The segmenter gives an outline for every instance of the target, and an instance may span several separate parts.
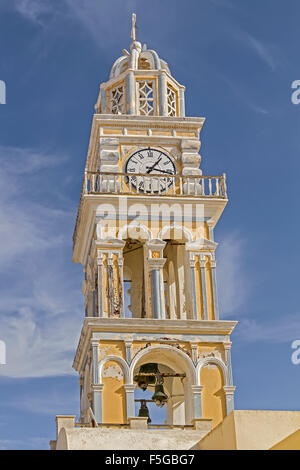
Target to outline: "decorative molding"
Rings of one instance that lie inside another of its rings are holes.
[[[212,241],[205,238],[200,238],[200,239],[187,243],[186,246],[187,251],[191,251],[194,252],[206,250],[207,251],[213,250],[213,251],[217,248],[218,244],[218,243]]]

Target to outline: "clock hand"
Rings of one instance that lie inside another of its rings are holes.
[[[154,167],[155,169],[155,165],[156,167],[161,160],[162,158],[161,156],[158,161],[152,166],[149,168],[148,169],[146,173],[149,174],[153,169]]]
[[[171,172],[159,169],[160,172],[163,173],[173,175],[173,173]],[[155,168],[156,167],[152,168],[155,169]]]

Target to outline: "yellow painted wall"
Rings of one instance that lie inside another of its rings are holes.
[[[207,261],[205,267],[206,290],[207,296],[208,320],[214,320],[214,309],[213,304],[212,285],[211,268],[210,264],[209,259],[210,258],[206,257]]]
[[[206,436],[198,443],[197,450],[236,450],[236,442],[235,425],[233,412],[229,415]]]
[[[197,449],[202,450],[267,450],[271,449],[286,450],[299,449],[300,435],[300,412],[294,411],[245,410],[235,410],[228,416],[215,428],[199,442]]]
[[[104,385],[102,395],[102,415],[103,423],[115,424],[124,423],[126,422],[126,396],[124,388],[124,377],[120,380],[117,378],[112,376],[110,377],[105,376],[105,374],[114,375],[114,371],[118,371],[120,367],[117,362],[112,361],[108,361],[104,367],[104,371],[102,377],[102,382]]]
[[[213,428],[219,424],[224,418],[226,414],[226,409],[225,394],[223,388],[224,384],[223,375],[221,369],[217,365],[213,364],[209,364],[201,370],[200,384],[204,386],[202,393],[202,400],[203,418],[213,419],[212,426],[213,424]]]
[[[286,438],[281,441],[270,449],[271,450],[300,450],[300,428],[299,430],[295,432]]]
[[[105,341],[101,340],[100,342],[99,353],[99,360],[103,359],[107,356],[112,355],[119,356],[125,359],[125,348],[124,341]]]

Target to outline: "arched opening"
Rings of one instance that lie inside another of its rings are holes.
[[[141,400],[146,400],[146,405],[148,409],[151,422],[147,423],[154,425],[166,424],[166,408],[165,406],[161,408],[157,407],[155,403],[151,400],[154,392],[154,387],[150,386],[146,391],[136,388],[134,393],[135,403],[135,416],[139,416],[139,412],[141,405]]]
[[[145,293],[145,280],[144,245],[143,241],[127,238],[123,253],[124,260],[123,277],[124,301],[124,310],[125,318],[143,318],[146,316]]]
[[[188,234],[184,231],[182,227],[165,227],[161,232],[162,239],[166,242],[163,255],[166,260],[164,267],[164,271],[166,306],[166,318],[175,319],[193,318],[191,294],[190,270],[188,256],[185,245],[189,238]]]
[[[183,425],[190,423],[194,416],[193,401],[191,386],[194,382],[194,379],[192,371],[193,365],[189,358],[175,348],[161,344],[160,348],[150,347],[138,360],[134,361],[132,369],[133,376],[137,376],[141,366],[145,364],[154,363],[158,365],[159,372],[163,375],[163,388],[164,392],[167,396],[167,400],[163,408],[159,408],[153,403],[147,403],[152,424]],[[153,394],[155,390],[155,384],[150,384],[145,392],[137,388],[135,392],[135,399],[142,399],[151,400]],[[138,412],[140,403],[138,402],[136,406],[136,415]]]

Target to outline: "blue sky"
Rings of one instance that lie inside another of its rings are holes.
[[[82,266],[72,264],[72,235],[80,192],[93,110],[100,83],[107,80],[111,66],[123,48],[129,48],[131,12],[137,12],[138,37],[167,61],[175,78],[186,87],[186,110],[188,116],[203,116],[207,119],[202,132],[202,170],[207,175],[227,174],[230,201],[215,232],[215,238],[220,244],[218,250],[218,281],[222,318],[240,321],[232,337],[233,344],[232,357],[237,409],[276,409],[299,410],[300,367],[291,363],[291,341],[300,338],[299,300],[298,199],[299,195],[300,106],[291,103],[291,83],[300,78],[298,45],[300,41],[299,21],[300,3],[296,0],[188,0],[184,2],[132,0],[0,0],[0,80],[6,81],[7,103],[0,106],[0,300],[0,338],[7,344],[7,365],[0,367],[0,449],[48,449],[48,440],[55,438],[55,414],[78,414],[78,380],[71,366],[84,314],[81,289]]]

